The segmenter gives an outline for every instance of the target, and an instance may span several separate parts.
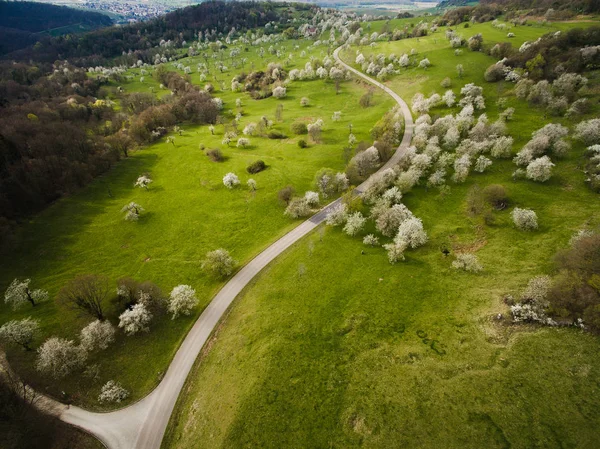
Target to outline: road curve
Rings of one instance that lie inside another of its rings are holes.
[[[182,343],[158,387],[147,396],[136,403],[116,411],[105,413],[95,413],[74,406],[68,407],[62,404],[55,404],[56,413],[63,421],[76,426],[96,436],[110,449],[159,449],[167,426],[180,392],[189,373],[201,350],[223,315],[236,297],[249,282],[276,257],[324,221],[328,212],[339,203],[339,199],[326,206],[313,216],[272,244],[243,267],[218,293],[200,316]],[[340,46],[332,53],[337,62],[356,75],[386,92],[398,103],[404,116],[405,128],[403,139],[391,159],[379,169],[378,173],[397,164],[404,155],[412,139],[413,121],[409,108],[403,99],[389,88],[346,64],[339,57]],[[373,178],[372,176],[356,188],[358,192],[363,192]]]

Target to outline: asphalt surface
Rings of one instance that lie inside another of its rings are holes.
[[[200,316],[182,343],[158,387],[147,396],[136,403],[122,409],[106,413],[91,412],[77,407],[54,403],[53,408],[61,420],[76,426],[96,436],[110,449],[159,449],[167,426],[180,392],[191,369],[200,352],[221,318],[242,289],[274,259],[324,221],[328,212],[339,203],[339,199],[326,206],[313,216],[272,244],[241,269],[218,293]],[[338,55],[341,47],[333,51],[336,61],[359,77],[386,92],[400,105],[405,121],[405,130],[403,138],[392,158],[378,170],[378,173],[397,164],[405,154],[412,138],[413,122],[410,110],[402,98],[383,84],[365,75],[341,61]],[[359,194],[364,191],[373,177],[373,176],[356,188]]]

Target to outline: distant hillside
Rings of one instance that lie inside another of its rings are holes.
[[[108,16],[98,13],[79,10],[63,6],[32,2],[0,1],[0,54],[5,54],[30,45],[37,41],[47,33],[54,35],[68,34],[93,30],[111,25],[112,21]]]
[[[578,13],[592,13],[600,11],[600,0],[572,0],[568,1],[546,0],[480,0],[481,4],[491,5],[494,4],[499,6],[506,10],[531,10],[542,13],[549,9],[557,11],[570,11]]]
[[[196,39],[198,31],[214,30],[215,33],[227,33],[232,29],[245,30],[261,27],[270,22],[287,27],[293,17],[300,15],[308,17],[314,7],[306,4],[297,4],[245,1],[206,1],[201,4],[180,9],[148,21],[122,26],[115,26],[83,34],[76,39],[61,37],[42,39],[34,48],[30,47],[10,54],[5,57],[25,61],[30,59],[41,62],[53,62],[58,59],[68,59],[71,63],[82,66],[100,64],[109,59],[131,50],[143,60],[147,59],[153,47],[157,46],[161,40],[171,40],[178,44]]]

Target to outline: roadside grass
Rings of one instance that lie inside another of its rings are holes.
[[[87,365],[100,365],[100,376],[93,380],[78,373],[59,381],[46,378],[34,370],[35,353],[9,349],[8,356],[15,369],[40,391],[62,399],[63,390],[73,402],[91,408],[99,408],[96,398],[102,385],[110,379],[119,380],[131,393],[128,403],[144,396],[158,383],[178,346],[197,317],[223,283],[203,275],[200,266],[206,252],[222,247],[228,249],[241,266],[269,244],[299,223],[284,216],[276,193],[290,183],[299,195],[313,188],[313,177],[322,166],[342,171],[345,165],[342,148],[347,144],[349,121],[359,140],[368,140],[370,129],[394,103],[383,94],[377,93],[373,107],[361,109],[357,102],[366,89],[360,84],[345,81],[338,96],[333,84],[319,80],[289,85],[287,98],[280,100],[273,98],[256,101],[243,94],[223,93],[226,108],[235,107],[235,98],[242,97],[244,104],[240,132],[248,122],[258,122],[264,114],[273,120],[278,103],[284,104],[283,122],[275,122],[274,128],[284,132],[289,138],[281,140],[250,136],[251,148],[243,149],[221,145],[224,127],[218,124],[214,137],[206,126],[185,126],[181,136],[172,133],[175,142],[167,144],[165,139],[135,152],[79,193],[59,201],[26,224],[21,230],[17,250],[0,263],[0,285],[6,287],[14,277],[31,278],[35,287],[49,290],[52,300],[35,308],[26,307],[14,312],[2,303],[0,307],[0,322],[31,316],[41,321],[43,338],[55,335],[77,340],[79,331],[92,319],[56,305],[53,300],[62,286],[76,275],[90,273],[107,276],[116,288],[116,279],[126,276],[156,283],[166,295],[177,284],[192,284],[201,303],[192,316],[173,320],[163,317],[154,321],[149,334],[125,338],[121,333],[109,350],[92,355]],[[298,137],[291,133],[289,126],[295,119],[314,120],[320,116],[325,122],[321,143],[302,150],[297,145]],[[125,222],[120,209],[131,200],[138,203],[146,209],[137,223]],[[220,148],[227,159],[220,163],[212,162],[198,146],[202,143],[207,149]],[[237,173],[243,185],[233,190],[226,189],[221,180],[228,172]],[[132,187],[136,177],[148,171],[154,181],[147,191]],[[246,166],[260,158],[269,166],[264,172],[252,175],[246,173]],[[108,307],[108,318],[114,324],[118,323],[119,308],[112,302]],[[256,180],[259,189],[253,193],[244,185],[249,177]],[[300,107],[300,96],[311,98],[311,107]],[[330,117],[337,110],[342,110],[342,120],[334,123]],[[231,118],[236,112],[223,111]]]
[[[187,448],[201,441],[205,448],[240,447],[285,448],[318,447],[375,447],[466,448],[495,447],[595,448],[600,437],[600,402],[596,379],[600,373],[599,337],[571,328],[545,328],[511,325],[502,295],[519,292],[533,275],[552,273],[554,252],[565,247],[575,230],[600,226],[598,197],[586,187],[581,167],[583,148],[578,143],[556,166],[550,182],[513,181],[511,174],[517,167],[509,160],[496,160],[486,174],[472,173],[465,184],[452,184],[449,195],[441,195],[437,189],[415,188],[403,201],[422,220],[431,240],[422,248],[407,252],[407,260],[391,266],[383,249],[364,247],[361,236],[373,231],[372,223],[359,237],[351,238],[334,229],[320,228],[277,259],[237,299],[190,374],[163,441],[163,448]],[[444,93],[439,83],[446,76],[452,77],[455,94],[469,81],[484,87],[488,116],[494,121],[498,113],[497,99],[506,96],[516,111],[508,132],[515,137],[515,152],[530,138],[531,132],[552,121],[572,126],[576,122],[545,116],[542,110],[531,107],[511,95],[512,83],[485,83],[482,74],[493,58],[466,50],[457,58],[441,32],[435,45],[432,37],[379,44],[362,52],[403,54],[416,47],[419,59],[428,56],[433,65],[429,70],[409,69],[385,83],[409,102],[415,92]],[[466,212],[466,194],[472,185],[503,184],[509,192],[510,208],[495,213],[492,226]],[[509,213],[514,206],[535,209],[541,228],[533,233],[515,230]],[[480,275],[457,272],[450,267],[455,252],[474,250],[485,269]],[[432,116],[454,113],[457,109],[437,108],[431,112]],[[463,79],[454,76],[457,63],[466,66]],[[347,62],[354,62],[356,48],[341,55]],[[593,86],[598,84],[598,72],[587,72]],[[442,248],[452,249],[450,257],[443,256]],[[478,24],[464,31],[480,32]],[[484,42],[493,40],[483,30]],[[597,104],[589,117],[599,112]],[[589,97],[596,105],[598,95]]]

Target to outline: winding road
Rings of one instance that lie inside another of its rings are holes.
[[[73,406],[69,407],[56,403],[52,404],[55,414],[62,420],[78,427],[96,436],[110,449],[159,449],[167,426],[180,392],[191,369],[201,350],[223,315],[236,297],[242,290],[261,270],[293,244],[306,235],[323,222],[329,211],[339,203],[339,198],[325,207],[313,216],[275,242],[244,266],[218,293],[196,321],[177,352],[160,384],[147,396],[138,402],[122,409],[106,413],[95,413]],[[399,104],[405,120],[405,132],[401,143],[390,160],[379,169],[378,173],[397,164],[404,155],[412,139],[413,121],[409,108],[403,99],[389,88],[346,64],[338,56],[341,47],[335,50],[333,54],[337,62],[356,75],[386,92]],[[356,189],[359,193],[363,192],[373,178],[373,175]]]

